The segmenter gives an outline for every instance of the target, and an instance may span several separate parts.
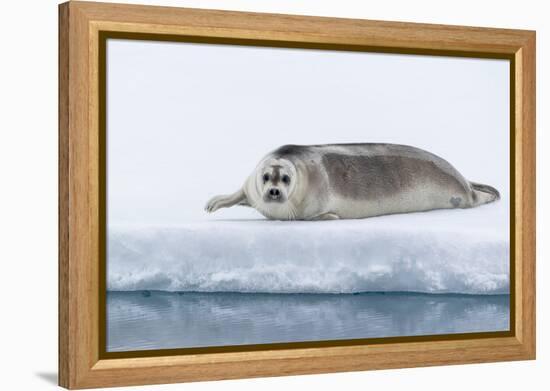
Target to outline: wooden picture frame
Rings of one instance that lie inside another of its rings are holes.
[[[319,373],[531,359],[535,357],[535,32],[531,31],[267,14],[69,1],[59,6],[59,384],[69,389]],[[105,64],[105,35],[139,34],[148,39],[175,41],[192,38],[194,42],[240,43],[250,45],[348,50],[377,52],[510,59],[512,66],[510,80],[511,102],[511,143],[515,148],[511,156],[512,186],[515,191],[511,215],[515,222],[511,236],[511,331],[503,333],[404,339],[395,338],[322,344],[285,344],[205,351],[195,350],[182,354],[167,352],[151,355],[105,355],[104,336],[105,315],[101,307],[102,294],[105,290],[104,266],[101,262],[104,228],[105,190],[101,180],[106,167],[102,149],[105,112],[100,80]]]

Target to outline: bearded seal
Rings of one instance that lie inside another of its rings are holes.
[[[416,212],[438,209],[469,208],[495,201],[500,198],[499,192],[491,186],[468,181],[447,161],[427,151],[407,145],[372,143],[352,144],[298,145],[285,145],[270,153],[262,159],[240,190],[230,195],[220,195],[208,200],[205,210],[211,213],[221,208],[242,205],[250,206],[269,219],[282,220],[310,220],[357,219],[390,214]]]

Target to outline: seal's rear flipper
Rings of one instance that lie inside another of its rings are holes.
[[[500,195],[499,191],[495,188],[491,186],[477,183],[473,182],[469,182],[472,188],[473,194],[473,198],[474,206],[480,205],[492,202],[500,199]]]

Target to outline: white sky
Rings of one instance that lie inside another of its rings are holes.
[[[437,154],[452,163],[467,179],[496,186],[503,196],[502,203],[509,203],[509,61],[499,60],[270,48],[120,40],[108,40],[107,128],[108,214],[109,224],[174,224],[199,220],[260,217],[255,211],[242,207],[230,208],[208,216],[203,209],[205,202],[214,195],[231,193],[239,188],[261,158],[270,151],[283,144],[314,144],[348,142],[389,142],[413,145]]]

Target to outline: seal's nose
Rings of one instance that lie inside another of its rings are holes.
[[[279,189],[275,188],[271,188],[269,191],[269,194],[271,198],[275,199],[279,198],[281,194]]]

